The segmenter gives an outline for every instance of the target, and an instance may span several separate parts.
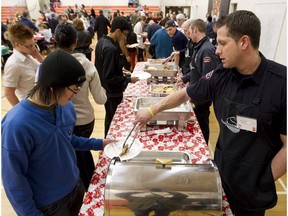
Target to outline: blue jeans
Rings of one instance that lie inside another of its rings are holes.
[[[47,206],[39,208],[45,216],[78,216],[79,211],[82,205],[85,191],[84,186],[82,180],[80,180],[74,189],[68,195],[61,199]]]

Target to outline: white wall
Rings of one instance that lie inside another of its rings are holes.
[[[1,0],[1,6],[17,6],[15,5],[20,6],[26,6],[26,0],[12,0],[14,1],[8,0]]]
[[[250,10],[254,12],[259,18],[261,22],[261,32],[260,45],[259,50],[268,58],[282,64],[287,65],[287,8],[287,4],[286,0],[231,0],[230,4],[234,3],[237,4],[237,10]]]
[[[287,11],[286,13],[287,4],[286,0],[231,0],[229,4],[237,4],[237,10],[251,10],[259,16],[262,27],[260,50],[266,56],[282,64],[287,65]],[[207,12],[209,0],[140,0],[141,5],[159,6],[162,11],[165,12],[165,6],[190,6],[191,8],[190,18],[200,18],[204,20]],[[67,6],[77,4],[106,6],[119,5],[128,5],[128,0],[83,0],[80,2],[77,0],[61,0],[62,4]],[[1,5],[6,6],[23,6],[27,5],[25,0],[2,0]],[[266,8],[265,5],[269,5],[268,8],[279,8],[279,10],[274,11],[268,10],[260,10],[260,8]],[[27,0],[30,4],[33,0]],[[277,20],[275,20],[275,15],[277,16]]]

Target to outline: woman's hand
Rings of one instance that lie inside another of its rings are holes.
[[[103,139],[102,144],[103,142],[103,150],[105,146],[111,143],[119,142],[117,141],[119,140],[111,139]]]

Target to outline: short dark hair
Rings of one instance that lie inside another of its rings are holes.
[[[196,19],[195,21],[194,19],[190,25],[191,29],[192,28],[196,27],[199,31],[199,32],[204,33],[206,32],[206,29],[204,20],[200,19]]]
[[[55,30],[55,40],[58,48],[67,49],[73,44],[77,41],[77,31],[73,25],[67,22],[65,22],[61,24],[58,24]]]
[[[240,10],[232,13],[226,16],[220,17],[220,18],[217,22],[217,28],[224,26],[228,27],[228,32],[231,37],[232,38],[237,42],[243,35],[247,35],[250,38],[252,46],[256,49],[260,48],[259,47],[261,31],[261,23],[257,16],[253,13],[254,12],[244,10]]]
[[[24,17],[28,17],[28,12],[24,10],[22,13],[23,18]]]
[[[212,16],[210,14],[207,18],[208,21],[211,22],[212,22]]]
[[[129,24],[127,20],[125,18],[118,16],[119,17],[115,17],[112,22],[111,27],[111,32],[113,33],[116,29],[120,29],[121,31],[128,30],[129,32]]]

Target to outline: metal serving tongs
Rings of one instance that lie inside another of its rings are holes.
[[[122,149],[122,150],[119,155],[120,157],[127,153],[128,150],[130,149],[134,142],[137,136],[138,132],[140,128],[141,127],[136,127],[138,124],[135,124],[129,133],[123,144]],[[136,129],[135,134],[133,139],[130,145],[127,142],[133,131],[134,131],[135,127],[137,128]]]

